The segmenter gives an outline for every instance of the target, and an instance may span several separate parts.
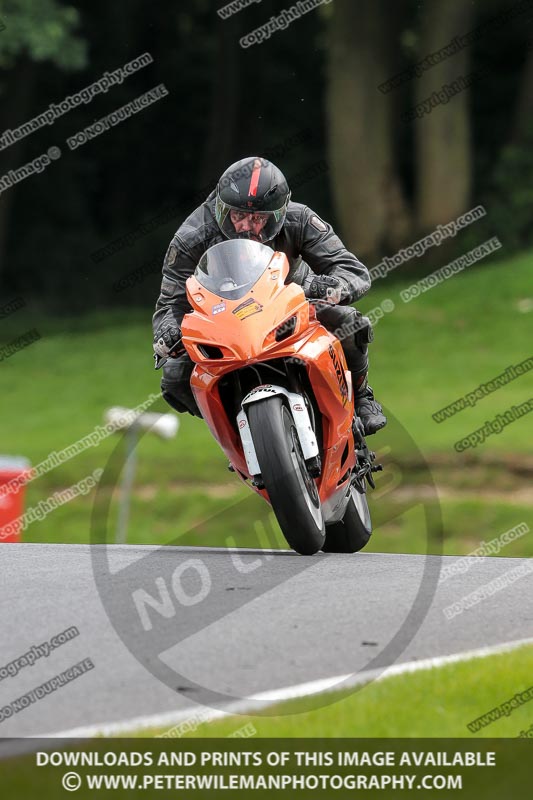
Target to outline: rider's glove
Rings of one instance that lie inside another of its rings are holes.
[[[176,324],[172,323],[164,323],[157,329],[154,340],[153,346],[154,354],[160,358],[176,358],[183,351],[183,347],[181,343],[182,334],[180,329]]]
[[[313,275],[307,277],[303,283],[304,292],[308,298],[323,300],[330,304],[337,304],[340,302],[345,285],[341,279],[324,275]]]

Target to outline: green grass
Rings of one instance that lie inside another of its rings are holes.
[[[380,280],[358,306],[363,312],[377,306],[386,298],[392,299],[396,306],[394,311],[384,316],[377,325],[375,342],[371,347],[371,382],[390,413],[408,430],[427,458],[437,450],[457,457],[452,444],[508,408],[533,396],[533,372],[526,374],[479,401],[476,405],[439,424],[431,418],[433,413],[505,371],[506,367],[522,361],[532,355],[533,307],[522,302],[533,297],[533,252],[521,256],[472,267],[406,304],[400,299],[400,292],[407,284]],[[506,427],[500,435],[493,435],[483,444],[466,452],[482,458],[488,453],[531,453],[528,433],[533,423],[531,417],[526,416]]]
[[[286,548],[286,544],[268,506],[235,479],[233,483],[208,495],[201,486],[162,483],[140,487],[133,497],[127,541],[132,544],[164,544],[198,546]],[[480,544],[498,536],[521,522],[529,522],[531,529],[531,507],[520,503],[482,500],[471,495],[469,499],[450,499],[440,502],[416,497],[417,487],[413,487],[414,495],[404,499],[384,496],[370,502],[375,532],[365,550],[372,552],[409,553],[442,553],[446,555],[465,555],[476,549]],[[24,540],[30,542],[48,541],[53,542],[89,543],[91,539],[91,517],[95,504],[95,497],[93,493],[63,505],[42,521],[31,524],[24,533]],[[115,490],[105,522],[94,525],[92,541],[115,542],[117,515],[117,494]],[[533,557],[533,534],[529,533],[507,545],[499,555],[508,557]],[[31,488],[32,506],[49,497],[49,492]],[[98,508],[104,508],[110,495],[106,492],[98,502]],[[440,517],[442,521],[442,537],[437,535],[435,522]]]
[[[444,423],[436,424],[430,414],[530,355],[532,313],[521,313],[521,302],[532,294],[533,255],[527,255],[468,269],[406,305],[398,297],[403,284],[380,281],[359,306],[364,312],[390,296],[397,306],[379,322],[371,352],[371,380],[390,417],[389,426],[375,437],[375,447],[383,452],[387,469],[378,479],[395,481],[394,474],[403,470],[398,493],[417,484],[421,492],[432,478],[424,461],[428,462],[437,485],[451,488],[456,494],[466,488],[470,494],[441,498],[447,552],[466,552],[481,539],[495,536],[531,515],[525,499],[522,505],[511,493],[520,477],[510,469],[525,469],[521,485],[527,485],[531,419],[524,417],[474,450],[458,455],[453,449],[453,443],[511,405],[520,403],[533,394],[533,373],[523,376]],[[150,313],[137,311],[98,312],[81,319],[60,320],[33,316],[26,307],[2,322],[0,340],[7,342],[35,326],[43,338],[2,363],[0,373],[0,414],[3,421],[2,452],[27,456],[34,465],[86,435],[103,422],[103,412],[111,405],[134,407],[158,390],[160,375],[152,369]],[[129,541],[224,544],[230,535],[242,546],[257,544],[257,535],[250,530],[249,515],[261,515],[262,500],[249,497],[237,479],[226,471],[227,461],[201,420],[182,414],[177,438],[168,442],[146,435],[139,444],[136,486],[141,488],[132,505]],[[27,505],[31,506],[104,466],[121,441],[115,434],[28,485]],[[392,494],[372,502],[379,529],[372,544],[378,549],[409,552],[425,550],[425,525],[413,516],[409,523],[395,518],[399,500]],[[89,524],[93,495],[74,500],[27,529],[27,541],[89,541]],[[169,410],[159,399],[153,410]],[[481,489],[486,496],[471,497]],[[215,496],[208,490],[216,483]]]
[[[308,738],[350,737],[373,738],[456,738],[514,738],[533,726],[533,699],[473,734],[466,725],[517,694],[533,686],[533,647],[527,646],[511,652],[387,678],[367,684],[350,693],[329,692],[320,695],[320,708],[316,698],[295,700],[270,707],[267,716],[246,715],[232,716],[199,725],[195,731],[187,734],[186,738],[225,737],[244,725],[252,724],[259,738],[300,738],[303,731]],[[157,736],[165,730],[148,730],[138,735]]]

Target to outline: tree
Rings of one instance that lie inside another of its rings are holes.
[[[383,94],[377,87],[391,77],[394,66],[394,36],[397,32],[399,4],[392,5],[385,0],[335,0],[331,19],[328,76],[327,113],[332,190],[336,212],[347,245],[364,256],[374,256],[386,246],[394,246],[404,238],[409,227],[409,216],[396,165],[394,139],[397,122],[394,118],[394,99],[392,94]]]
[[[50,61],[62,70],[82,69],[86,63],[86,45],[74,32],[80,20],[76,9],[64,6],[55,0],[5,0],[2,6],[2,19],[5,29],[0,34],[0,96],[2,108],[2,120],[0,126],[2,132],[26,122],[31,105],[36,63]],[[0,194],[0,268],[5,261],[4,257],[13,193],[12,189]],[[2,159],[1,174],[5,174],[23,162],[25,143],[24,139],[4,150]],[[12,76],[14,71],[18,80],[9,83],[7,79]]]
[[[417,194],[417,224],[420,230],[428,230],[440,223],[445,223],[455,218],[468,207],[472,179],[469,92],[467,87],[444,103],[434,107],[415,122],[415,151]],[[420,33],[419,56],[421,60],[446,45],[458,34],[466,34],[472,26],[472,5],[464,0],[432,0],[424,5]],[[416,104],[421,103],[444,87],[461,78],[466,79],[469,74],[470,55],[468,46],[423,72],[416,82]]]

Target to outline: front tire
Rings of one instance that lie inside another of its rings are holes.
[[[326,537],[323,552],[352,553],[360,551],[369,541],[372,531],[372,526],[366,492],[359,489],[357,485],[351,485],[351,495],[343,519],[326,527]]]
[[[301,555],[312,555],[323,547],[325,539],[325,525],[317,487],[306,466],[292,415],[281,397],[276,396],[251,404],[246,411],[263,481],[271,504],[282,531],[290,547]]]

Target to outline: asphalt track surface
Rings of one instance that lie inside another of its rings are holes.
[[[528,574],[452,619],[447,619],[442,609],[516,567],[527,565],[528,559],[488,558],[438,584],[438,568],[458,560],[453,557],[361,553],[353,556],[322,553],[307,559],[290,552],[171,547],[95,546],[11,544],[0,547],[2,596],[0,669],[40,643],[75,625],[80,635],[11,676],[0,678],[0,709],[85,658],[91,658],[95,668],[0,722],[0,737],[35,736],[191,708],[191,714],[208,698],[203,689],[240,698],[293,685],[390,664],[452,654],[527,638],[533,635],[533,573]],[[158,596],[156,579],[171,588],[171,575],[180,575],[183,597],[201,596],[202,585],[194,569],[183,569],[192,561],[203,564],[210,583],[202,601],[185,608],[172,593],[175,611],[166,617],[154,609],[146,610],[153,628],[145,632],[132,598],[140,586]],[[163,664],[165,677],[177,670],[175,685],[168,685],[153,673],[152,667]],[[102,602],[101,586],[110,588]],[[418,594],[419,611],[411,612]],[[109,555],[112,574],[107,573],[106,560]]]

